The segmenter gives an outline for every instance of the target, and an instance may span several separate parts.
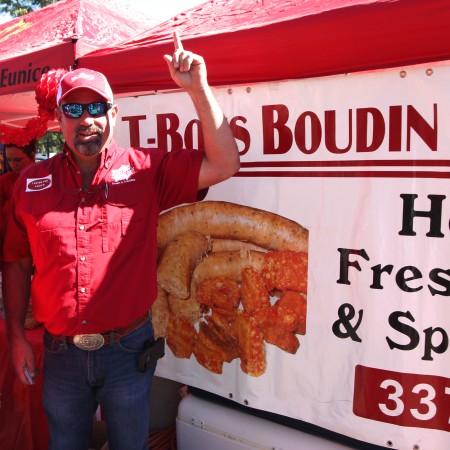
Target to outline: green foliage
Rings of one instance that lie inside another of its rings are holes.
[[[2,0],[0,6],[0,12],[9,14],[13,17],[18,17],[27,13],[43,7],[56,2],[57,0]]]
[[[38,142],[38,153],[50,154],[51,153],[60,153],[62,150],[64,139],[62,133],[58,132],[47,132]]]

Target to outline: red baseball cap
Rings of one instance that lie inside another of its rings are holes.
[[[81,68],[67,73],[61,79],[58,89],[56,99],[58,107],[60,102],[70,93],[78,89],[84,88],[85,89],[89,89],[96,92],[106,99],[106,101],[113,103],[113,95],[112,90],[106,78],[102,73],[85,68]]]

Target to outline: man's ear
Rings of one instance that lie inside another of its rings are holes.
[[[119,112],[119,108],[117,104],[113,104],[112,109],[111,107],[112,115],[112,116],[116,118],[117,117]]]
[[[110,109],[108,113],[110,114],[110,121],[112,121],[112,125],[114,126],[119,113],[119,108],[117,104],[113,104],[112,108]]]

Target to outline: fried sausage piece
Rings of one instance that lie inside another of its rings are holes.
[[[242,278],[242,271],[244,267],[252,267],[256,270],[261,270],[263,266],[264,258],[265,253],[254,251],[243,251],[220,252],[210,253],[201,260],[197,265],[192,275],[192,279],[197,287],[203,280],[218,277],[224,277],[229,278],[237,282],[241,282]]]
[[[250,250],[262,252],[267,252],[268,250],[262,247],[255,245],[251,243],[233,239],[224,239],[216,238],[212,240],[211,252],[229,251]]]
[[[256,377],[260,376],[265,373],[266,367],[266,356],[265,347],[263,339],[263,335],[258,325],[257,319],[238,309],[236,320],[233,322],[232,327],[234,334],[237,338],[239,343],[239,354],[241,362],[240,366],[243,372],[249,375]]]
[[[283,306],[290,309],[296,313],[298,317],[298,321],[295,333],[302,335],[306,334],[306,324],[307,302],[306,295],[293,291],[284,291],[280,299],[274,304],[279,306]]]
[[[189,298],[191,277],[193,271],[197,263],[211,248],[211,241],[209,237],[198,232],[189,230],[176,236],[174,240],[169,243],[165,249],[161,257],[157,267],[157,278],[158,282],[163,289],[170,294],[178,298],[184,299]]]
[[[264,308],[257,311],[255,315],[256,318],[265,340],[269,343],[277,346],[288,353],[295,354],[299,347],[300,343],[294,333],[298,323],[298,315],[290,309],[282,306],[275,306],[275,305],[268,308]]]
[[[197,332],[194,326],[187,318],[179,316],[171,315],[169,319],[167,330],[167,344],[176,358],[190,358],[192,353]]]
[[[174,315],[181,316],[187,319],[193,324],[198,323],[201,314],[199,302],[198,304],[195,294],[194,296],[191,290],[190,298],[185,299],[181,299],[171,295],[168,296],[168,303],[171,314]]]
[[[262,272],[262,276],[264,277],[267,289],[271,291],[274,289],[299,291],[300,292],[307,293],[308,258],[307,252],[298,252],[284,251],[282,252],[270,252],[265,254]]]
[[[260,308],[269,307],[270,305],[270,298],[263,277],[251,267],[244,268],[242,273],[241,296],[241,300],[244,311],[251,315]]]
[[[167,293],[158,285],[157,288],[157,296],[151,308],[152,316],[152,324],[153,326],[155,339],[159,337],[166,337],[166,332],[170,313]]]
[[[193,230],[215,238],[233,239],[250,242],[258,246],[272,250],[307,251],[308,243],[308,231],[296,222],[271,212],[233,203],[221,201],[203,201],[174,208],[160,215],[158,222],[158,249],[163,249],[171,242],[176,235],[189,230]]]

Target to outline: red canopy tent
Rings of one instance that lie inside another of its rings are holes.
[[[169,76],[162,54],[173,52],[171,33],[178,29],[186,48],[204,56],[207,62],[210,83],[216,85],[236,84],[320,76],[448,60],[450,56],[450,41],[448,37],[450,22],[450,2],[445,0],[324,0],[211,0],[189,10],[128,41],[79,57],[79,66],[89,67],[103,72],[109,79],[116,94],[122,94],[162,90],[175,87]]]
[[[129,38],[158,22],[133,13],[123,4],[109,0],[61,0],[55,3],[0,25],[0,123],[23,128],[29,118],[37,115],[37,106],[34,89],[42,74],[50,69],[62,68],[68,70],[80,56],[99,48],[107,47]]]

